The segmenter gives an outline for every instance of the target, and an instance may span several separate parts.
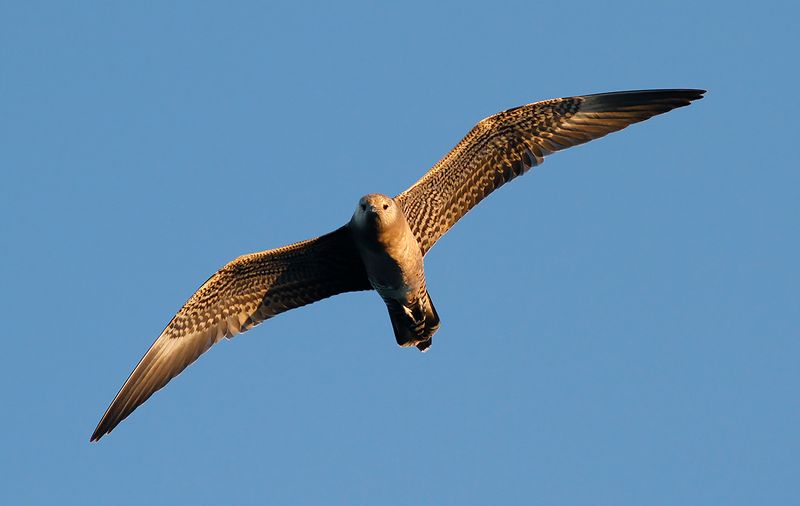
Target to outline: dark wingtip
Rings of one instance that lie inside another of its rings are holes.
[[[133,410],[128,410],[121,415],[116,403],[112,403],[112,404],[104,415],[90,438],[90,442],[95,442],[100,440],[104,436],[112,432],[124,419],[128,417]]]
[[[680,97],[690,101],[698,100],[704,98],[704,94],[707,93],[707,90],[701,89],[676,89],[674,90],[654,90],[657,91],[662,91],[666,93],[672,92],[676,98]]]
[[[91,443],[99,441],[102,437],[110,433],[127,415],[123,417],[113,416],[110,415],[112,406],[113,408],[114,406],[113,402],[111,405],[98,424],[89,440]]]
[[[101,430],[100,426],[98,426],[95,430],[90,438],[89,442],[92,443],[97,442],[107,433],[105,430]]]
[[[667,88],[663,89],[655,89],[633,90],[620,91],[583,95],[584,98],[595,97],[606,97],[610,98],[627,96],[650,97],[665,97],[670,96],[677,97],[681,97],[693,100],[703,98],[703,94],[707,93],[707,90],[702,89],[682,88]]]
[[[702,99],[707,90],[700,89],[658,89],[654,90],[637,90],[587,95],[582,97],[581,112],[599,112],[624,109],[632,111],[642,108],[652,108],[656,113],[665,112],[672,109],[689,105],[692,101]]]

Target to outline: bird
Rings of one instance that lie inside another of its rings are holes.
[[[545,100],[509,109],[479,121],[468,134],[418,181],[395,197],[374,193],[360,197],[350,221],[330,233],[290,245],[238,257],[210,276],[179,310],[133,370],[102,417],[89,441],[97,441],[216,343],[250,329],[275,315],[345,292],[375,290],[385,303],[397,345],[427,351],[441,322],[425,283],[424,258],[437,241],[463,216],[495,190],[542,163],[546,155],[587,142],[703,98],[705,89],[664,89],[602,93]]]

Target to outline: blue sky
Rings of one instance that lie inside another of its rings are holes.
[[[0,9],[0,245],[6,342],[1,369],[2,504],[614,504],[786,504],[797,497],[800,409],[798,306],[800,181],[797,145],[797,7],[787,3],[675,2],[659,7],[639,2],[334,4],[243,2],[6,2]],[[396,347],[384,306],[374,293],[348,294],[282,315],[213,349],[99,443],[90,445],[88,437],[122,382],[176,310],[213,271],[242,253],[275,247],[327,232],[348,220],[360,195],[372,192],[397,194],[415,181],[483,117],[526,102],[583,93],[662,87],[708,88],[707,99],[598,141],[552,156],[540,167],[496,193],[461,221],[426,257],[429,289],[443,322],[429,354]]]

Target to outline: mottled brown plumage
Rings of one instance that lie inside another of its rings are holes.
[[[422,257],[459,219],[494,190],[542,162],[545,155],[589,141],[702,98],[702,90],[649,90],[591,95],[549,100],[508,110],[480,121],[465,138],[414,185],[393,199],[376,193],[362,198],[350,223],[329,234],[285,247],[239,257],[222,268],[197,290],[170,322],[133,371],[102,418],[90,440],[95,441],[113,430],[123,419],[223,337],[232,337],[279,313],[344,292],[376,289],[385,301],[398,344],[426,350],[439,326],[439,318],[428,294]]]

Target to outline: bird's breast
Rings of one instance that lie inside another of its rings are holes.
[[[407,299],[414,296],[424,284],[424,272],[421,251],[408,225],[404,223],[406,227],[397,227],[392,230],[382,231],[376,234],[355,234],[355,240],[370,282],[373,287],[382,297],[400,300]]]

